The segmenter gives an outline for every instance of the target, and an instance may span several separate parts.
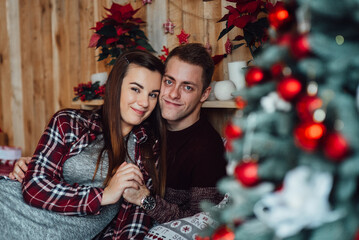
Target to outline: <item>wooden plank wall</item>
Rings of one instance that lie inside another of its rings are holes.
[[[110,70],[105,61],[97,62],[96,57],[98,51],[87,47],[92,32],[90,28],[106,14],[104,7],[111,7],[111,0],[0,0],[0,128],[9,135],[9,145],[23,148],[23,156],[32,154],[43,131],[52,114],[63,108],[72,107],[73,87],[81,83],[90,81],[91,74]],[[147,25],[143,28],[150,40],[151,44],[160,56],[162,46],[166,45],[170,50],[179,45],[176,35],[183,29],[190,34],[189,42],[209,43],[212,47],[212,54],[223,54],[225,38],[217,42],[218,36],[224,25],[216,22],[228,11],[223,7],[229,4],[224,0],[203,1],[199,0],[154,0],[145,6],[135,15],[147,21]],[[215,72],[214,81],[228,79],[227,61],[235,60],[250,60],[250,55],[247,49],[240,48],[218,65]],[[164,33],[162,25],[169,17],[176,26],[174,35]],[[142,0],[112,0],[118,3],[122,4],[130,2],[134,8],[142,7]]]

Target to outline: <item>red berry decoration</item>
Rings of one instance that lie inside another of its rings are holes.
[[[300,93],[302,89],[302,83],[297,79],[293,77],[288,77],[286,78],[285,78],[279,82],[277,87],[277,91],[279,95],[282,98],[287,101],[291,101],[295,99]]]
[[[252,86],[257,84],[263,81],[264,79],[264,72],[261,68],[257,67],[250,67],[245,76],[245,81],[246,79],[247,86]]]
[[[234,174],[236,178],[242,185],[246,187],[250,187],[255,185],[259,182],[258,171],[258,164],[255,162],[244,162],[239,164],[235,167]]]
[[[295,59],[300,59],[305,57],[309,55],[310,51],[310,46],[307,35],[301,35],[297,37],[292,41],[291,42],[290,46],[291,52],[292,54]]]
[[[247,100],[246,102],[242,97],[239,96],[235,98],[235,103],[237,108],[241,110],[244,109],[247,104]]]
[[[229,140],[235,139],[241,137],[243,133],[242,129],[239,126],[235,125],[231,124],[233,123],[228,123],[225,128],[225,135],[228,141]]]
[[[313,121],[313,114],[315,111],[316,110],[322,107],[323,102],[322,101],[319,97],[315,96],[309,96],[307,95],[303,97],[299,99],[299,100],[297,103],[296,108],[298,115],[303,121],[308,122]]]
[[[347,141],[341,133],[335,132],[336,133],[331,133],[327,136],[326,137],[324,143],[324,152],[327,157],[331,160],[335,162],[339,162],[342,161],[349,151],[349,145]]]
[[[212,240],[234,240],[235,236],[231,229],[226,226],[220,226],[215,232],[212,237]]]
[[[294,138],[297,145],[303,149],[307,151],[313,151],[317,148],[321,138],[322,138],[326,131],[326,127],[321,123],[309,122],[311,123],[304,123],[295,128],[294,133]]]
[[[269,12],[268,18],[270,25],[274,28],[278,30],[286,28],[288,26],[292,19],[291,15],[287,9],[285,8],[283,4],[279,3],[277,3],[275,7]]]

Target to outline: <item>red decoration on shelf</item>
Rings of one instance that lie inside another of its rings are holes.
[[[235,236],[231,229],[226,226],[222,226],[218,228],[212,236],[212,240],[234,240]]]
[[[257,84],[263,81],[264,79],[264,72],[261,68],[257,67],[250,67],[245,76],[246,83],[249,87]]]
[[[347,155],[349,151],[349,145],[347,141],[341,133],[335,132],[336,133],[331,133],[327,136],[326,137],[324,143],[324,149],[323,149],[326,156],[331,160],[335,162],[339,162],[343,160],[346,155],[347,157]]]
[[[186,32],[182,29],[180,34],[178,35],[176,35],[178,39],[180,44],[184,44],[188,43],[188,39],[190,35],[191,34],[184,33]]]
[[[228,140],[230,140],[234,139],[239,138],[241,137],[243,133],[242,129],[239,126],[235,125],[231,124],[233,123],[228,123],[225,128],[225,135]]]
[[[322,101],[319,97],[315,96],[309,96],[307,95],[303,97],[298,100],[296,107],[298,115],[302,121],[309,122],[314,120],[313,118],[313,114],[315,111],[316,110],[322,107],[323,102]]]
[[[232,44],[229,39],[228,37],[227,40],[225,44],[225,48],[226,54],[231,54],[232,50]]]
[[[277,87],[277,91],[280,97],[281,96],[284,100],[288,101],[291,101],[295,99],[298,96],[302,89],[302,85],[300,81],[297,79],[293,77],[287,77],[282,80],[279,83]]]
[[[241,110],[245,108],[247,104],[247,100],[246,102],[241,96],[239,96],[235,98],[235,103],[237,108]]]
[[[310,46],[307,35],[301,35],[297,37],[296,37],[291,41],[290,45],[290,49],[292,54],[295,59],[300,59],[306,57],[310,54]]]
[[[287,27],[291,21],[292,19],[292,17],[289,12],[282,3],[278,2],[274,7],[275,8],[271,9],[268,15],[268,19],[271,26],[276,29],[279,30]]]
[[[174,28],[175,26],[173,22],[168,18],[166,23],[163,24],[164,31],[165,35],[167,33],[174,34]]]
[[[234,174],[236,178],[242,185],[246,187],[250,187],[255,185],[259,182],[258,171],[258,164],[255,162],[244,162],[239,164],[235,167]]]
[[[311,123],[303,123],[296,127],[294,131],[294,138],[297,145],[304,150],[308,151],[312,151],[316,150],[319,144],[320,140],[324,135],[326,131],[326,127],[321,123],[309,122]]]

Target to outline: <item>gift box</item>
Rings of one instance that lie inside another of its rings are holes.
[[[21,149],[19,148],[10,147],[6,146],[0,146],[0,176],[7,176],[12,170],[17,159],[19,159],[21,156]]]

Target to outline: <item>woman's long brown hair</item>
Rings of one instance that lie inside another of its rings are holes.
[[[159,72],[162,76],[164,73],[164,66],[160,60],[148,52],[137,50],[133,50],[120,55],[117,59],[109,75],[106,85],[104,101],[102,108],[102,118],[104,141],[104,146],[98,157],[94,177],[99,167],[104,152],[108,153],[109,165],[108,172],[104,182],[106,186],[120,165],[125,161],[127,153],[127,144],[122,134],[121,123],[120,105],[121,91],[123,80],[127,73],[130,64],[134,64],[152,71]],[[144,144],[141,144],[141,158],[147,171],[152,179],[155,194],[162,196],[164,195],[166,179],[166,130],[165,123],[161,115],[158,102],[150,116],[141,124],[145,127],[148,138]],[[158,139],[160,148],[159,153],[159,161],[156,169],[155,162],[158,156],[155,156],[153,145]]]

